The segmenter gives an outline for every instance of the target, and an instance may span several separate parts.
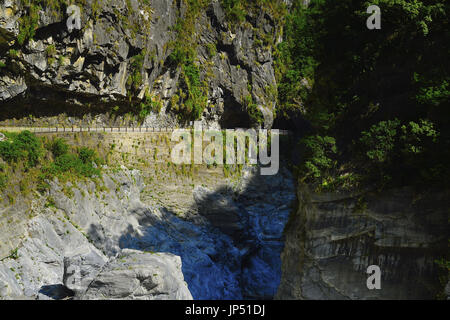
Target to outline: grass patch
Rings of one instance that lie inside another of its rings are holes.
[[[56,138],[50,140],[46,138],[40,138],[28,131],[24,131],[19,133],[14,133],[4,132],[7,139],[0,142],[0,157],[3,161],[0,165],[0,190],[4,192],[3,199],[8,199],[10,204],[14,204],[17,195],[21,195],[25,196],[34,190],[45,191],[49,187],[48,182],[57,178],[61,182],[75,181],[79,179],[86,179],[90,178],[95,179],[102,175],[100,167],[104,162],[93,149],[82,147],[75,148],[68,145],[64,139]]]

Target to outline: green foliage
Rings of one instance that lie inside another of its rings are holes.
[[[172,51],[169,57],[169,62],[178,66],[181,68],[182,76],[179,83],[183,90],[177,96],[177,104],[172,103],[173,110],[179,112],[180,117],[192,120],[200,119],[204,109],[207,105],[207,82],[201,80],[200,69],[195,60],[197,55],[197,45],[195,24],[199,15],[209,5],[209,1],[205,0],[186,0],[187,9],[184,17],[178,20],[173,29],[176,34],[176,39],[170,45]]]
[[[368,131],[363,131],[360,140],[366,150],[366,154],[369,159],[375,162],[382,163],[387,161],[390,159],[394,149],[397,137],[398,129],[400,122],[397,118],[394,120],[382,121],[377,124],[372,126]]]
[[[16,248],[12,250],[11,251],[8,257],[6,257],[10,259],[17,260],[19,257],[18,252],[18,248]]]
[[[39,12],[42,8],[38,4],[30,3],[33,1],[29,0],[24,2],[28,7],[28,13],[24,15],[20,18],[19,29],[19,34],[17,37],[18,43],[21,45],[27,41],[33,38],[38,27],[39,19]]]
[[[184,76],[185,83],[188,89],[188,95],[187,99],[184,103],[185,111],[189,114],[191,114],[193,119],[195,120],[200,118],[207,103],[207,89],[206,85],[201,82],[200,77],[200,72],[199,68],[195,63],[191,62],[192,63],[185,64],[182,69]]]
[[[208,53],[210,57],[215,57],[217,54],[217,49],[215,44],[213,43],[208,43],[207,46]]]
[[[200,70],[197,64],[192,61],[185,62],[181,67],[182,76],[180,79],[180,85],[182,89],[179,94],[174,96],[171,102],[173,110],[179,112],[180,117],[183,118],[193,120],[199,119],[207,105],[208,101],[207,97],[208,87],[206,81],[201,79]]]
[[[57,138],[52,141],[51,142],[47,147],[52,153],[55,158],[60,156],[69,152],[69,146],[65,141],[65,140],[61,138]]]
[[[23,131],[19,133],[4,133],[8,140],[0,141],[0,156],[7,164],[0,164],[0,190],[7,192],[11,186],[18,186],[22,194],[27,194],[34,187],[41,191],[48,188],[47,180],[52,180],[57,176],[61,181],[74,180],[81,178],[94,178],[102,174],[99,166],[103,163],[94,150],[85,147],[81,147],[74,153],[64,139],[56,138],[50,141],[44,138],[44,143],[34,134],[28,131]],[[12,205],[15,200],[15,194],[6,194]]]
[[[44,206],[46,207],[44,208],[54,208],[56,207],[56,203],[53,197],[49,196],[47,199],[47,200]]]
[[[339,148],[333,157],[338,163],[338,168],[347,163],[353,171],[375,184],[382,184],[389,180],[391,184],[448,184],[450,173],[450,128],[449,59],[450,49],[448,41],[450,2],[441,0],[420,1],[390,0],[365,1],[343,0],[337,4],[331,0],[312,0],[306,10],[300,0],[296,0],[287,16],[284,31],[284,41],[279,45],[276,54],[276,75],[279,83],[277,115],[286,121],[302,118],[308,121],[311,127],[308,136],[334,137]],[[325,178],[329,169],[326,161],[320,166],[312,159],[321,153],[306,152],[301,165],[310,177]],[[382,7],[382,27],[379,31],[366,29],[367,8],[371,3]]]
[[[172,52],[169,57],[172,62],[178,65],[181,65],[192,62],[196,55],[196,48],[197,46],[195,37],[197,33],[196,34],[195,24],[198,17],[204,9],[209,4],[209,0],[185,0],[186,9],[185,16],[178,19],[172,30],[176,34],[176,38],[170,45]]]
[[[96,161],[96,155],[95,151],[86,147],[81,147],[78,151],[78,156],[81,161],[85,164],[92,164],[92,162]]]
[[[286,14],[286,4],[284,0],[254,0],[250,1],[236,0],[219,0],[225,12],[226,19],[231,23],[231,27],[241,24],[246,22],[246,17],[252,13],[260,14],[262,12],[269,14],[274,21],[275,19],[276,25],[282,25],[282,21]]]
[[[139,117],[141,120],[145,119],[147,115],[148,115],[152,112],[158,113],[162,110],[163,105],[162,101],[159,100],[159,98],[154,96],[149,93],[148,88],[145,93],[144,100],[139,106],[140,108],[139,113]]]
[[[47,59],[48,64],[51,65],[55,62],[56,50],[56,46],[54,44],[50,44],[46,49]]]
[[[253,102],[253,99],[250,93],[249,95],[244,98],[244,102],[247,110],[247,112],[250,118],[250,121],[254,124],[263,124],[264,122],[264,116],[260,109],[259,109],[257,104]]]
[[[70,176],[91,178],[100,175],[100,171],[94,163],[99,163],[94,150],[89,149],[85,147],[79,149],[77,154],[70,153],[66,153],[56,157],[54,162],[42,168],[42,172],[41,179],[50,179],[55,176],[63,179]]]
[[[142,52],[132,57],[131,62],[131,73],[128,79],[127,78],[127,83],[128,87],[136,91],[139,89],[142,83],[142,71],[145,59],[146,53],[144,49]]]
[[[18,51],[14,49],[10,49],[8,52],[9,56],[12,58],[16,58],[18,55]]]
[[[238,23],[245,21],[246,11],[244,1],[238,0],[221,0],[221,3],[225,11],[227,19]]]
[[[414,73],[414,80],[419,87],[416,95],[416,99],[419,104],[425,105],[429,105],[438,107],[442,104],[449,100],[450,96],[450,77],[445,77],[447,78],[435,81],[421,77]]]
[[[440,300],[446,300],[447,296],[445,288],[446,287],[449,280],[450,272],[450,261],[447,254],[447,257],[443,257],[437,260],[435,260],[435,262],[439,268],[439,280],[441,284],[441,288],[443,288],[438,293],[436,298]],[[449,243],[450,245],[450,241],[449,239]]]
[[[427,148],[438,141],[439,134],[436,130],[433,123],[429,120],[420,119],[418,123],[410,121],[408,125],[403,125],[401,128],[402,132],[403,152],[407,153],[411,155],[423,153]]]
[[[280,106],[278,112],[287,117],[289,112],[293,109],[299,108],[304,101],[306,101],[309,93],[308,87],[301,80],[306,79],[312,84],[314,76],[314,71],[318,64],[314,55],[314,51],[318,45],[317,40],[317,23],[315,18],[319,11],[315,5],[310,8],[305,8],[298,0],[293,6],[292,10],[286,17],[286,21],[284,35],[285,40],[279,45],[275,63],[277,76],[279,84],[278,95]]]
[[[383,121],[371,126],[368,131],[363,131],[360,138],[358,146],[360,146],[366,157],[362,159],[365,164],[367,172],[381,180],[390,180],[398,174],[398,172],[405,174],[409,172],[418,171],[413,175],[418,177],[421,182],[431,182],[439,178],[439,173],[445,173],[445,169],[441,171],[440,159],[436,159],[434,155],[439,137],[439,133],[435,129],[434,124],[429,120],[420,119],[417,123],[412,121],[402,125],[398,118],[393,120]]]
[[[300,140],[300,147],[305,160],[300,167],[301,174],[306,178],[320,178],[325,175],[326,172],[334,167],[335,163],[332,157],[336,154],[337,150],[335,138],[327,136],[313,135],[315,136],[307,136]]]
[[[33,134],[28,131],[24,131],[18,134],[12,133],[8,133],[4,134],[8,137],[8,140],[2,141],[0,143],[0,155],[2,159],[9,163],[16,163],[20,160],[25,160],[28,166],[33,167],[37,165],[42,154],[43,150],[41,141]]]
[[[51,56],[51,57],[55,55],[56,53],[56,46],[53,44],[49,44],[51,45],[47,46],[46,51],[47,56]]]
[[[9,179],[7,174],[4,171],[3,173],[3,168],[1,173],[0,171],[0,190],[4,190],[7,185]]]

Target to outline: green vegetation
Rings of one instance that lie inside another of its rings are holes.
[[[56,51],[56,47],[53,43],[46,48],[46,51],[48,64],[52,65],[55,61]]]
[[[18,133],[4,133],[8,140],[0,141],[0,157],[4,162],[0,167],[0,189],[6,194],[6,198],[13,202],[16,195],[16,186],[23,195],[29,194],[30,189],[34,188],[41,191],[48,188],[47,181],[53,180],[56,176],[60,182],[74,181],[78,179],[95,178],[101,175],[101,171],[99,168],[103,161],[99,158],[94,150],[84,147],[74,149],[67,144],[63,139],[57,138],[50,140],[45,138],[41,139],[29,131],[25,131]]]
[[[158,113],[162,110],[163,105],[162,101],[158,97],[151,95],[147,89],[145,93],[144,101],[140,103],[139,118],[142,120],[144,120],[146,116],[150,114],[152,112]]]
[[[213,43],[209,43],[208,45],[207,43],[207,48],[209,56],[212,57],[216,56],[217,54],[217,49],[215,44]]]
[[[19,34],[17,38],[20,45],[24,44],[27,41],[33,38],[38,27],[39,17],[39,12],[42,8],[38,4],[34,4],[32,0],[25,0],[25,4],[28,8],[28,14],[24,15],[20,18],[19,30]]]
[[[335,139],[333,137],[316,135],[310,135],[301,140],[300,147],[302,148],[304,160],[301,167],[302,171],[305,175],[306,178],[320,178],[328,175],[329,171],[335,164],[331,157],[337,152],[336,143]]]
[[[138,54],[131,58],[131,73],[127,81],[127,84],[132,90],[137,91],[140,87],[142,83],[142,69],[144,64],[146,53],[145,49]]]
[[[27,167],[33,167],[37,165],[42,154],[42,143],[35,135],[28,131],[24,131],[18,134],[14,133],[4,133],[8,139],[0,142],[0,155],[2,159],[10,164],[15,163],[21,160],[25,161]]]
[[[197,64],[191,61],[189,61],[182,65],[182,72],[184,76],[183,78],[184,82],[187,87],[187,98],[182,105],[182,110],[186,113],[190,115],[195,120],[200,118],[202,114],[204,109],[207,105],[207,84],[200,79],[200,70]]]
[[[246,11],[245,4],[243,1],[237,0],[222,0],[221,2],[226,14],[228,20],[229,20],[241,23],[241,22],[245,21]]]
[[[240,24],[246,22],[246,17],[250,11],[258,12],[258,11],[262,10],[270,14],[273,19],[280,25],[285,16],[287,11],[285,1],[281,0],[255,0],[251,1],[233,0],[220,0],[221,4],[224,9],[227,20],[236,24]]]
[[[65,178],[67,175],[79,177],[92,177],[96,176],[100,174],[100,170],[96,167],[93,166],[94,156],[94,151],[84,148],[80,148],[76,154],[71,153],[67,153],[57,157],[54,162],[50,164],[43,167],[42,170],[43,175],[41,177],[44,179],[48,179],[56,176]]]
[[[256,103],[253,102],[253,99],[251,94],[250,94],[244,98],[244,103],[246,107],[247,112],[249,116],[251,123],[256,124],[263,124],[264,120],[264,116]]]
[[[438,266],[440,270],[439,280],[441,284],[442,289],[440,293],[439,291],[436,298],[440,300],[445,300],[447,299],[447,295],[445,291],[445,286],[446,286],[449,279],[450,271],[450,260],[446,257],[435,261],[435,262]]]
[[[180,67],[182,74],[180,78],[180,92],[178,93],[176,101],[172,101],[172,109],[180,114],[180,118],[195,120],[200,118],[204,109],[207,105],[207,92],[208,88],[207,83],[201,76],[199,65],[196,61],[197,51],[197,42],[195,28],[195,24],[198,17],[202,11],[210,2],[206,0],[186,0],[187,10],[185,16],[179,19],[173,29],[176,34],[176,39],[170,45],[172,52],[169,57],[169,62]]]
[[[16,58],[18,55],[18,51],[14,49],[10,49],[8,53],[11,59],[12,58]]]
[[[305,179],[320,186],[337,186],[336,182],[352,181],[353,187],[362,182],[381,187],[388,183],[392,187],[396,185],[447,185],[450,180],[450,157],[449,60],[450,46],[445,39],[449,37],[449,22],[450,3],[441,0],[425,1],[400,1],[381,0],[369,3],[353,0],[343,0],[338,4],[330,0],[312,0],[308,9],[304,8],[300,1],[294,1],[294,6],[287,17],[284,32],[285,41],[279,45],[277,56],[278,99],[279,105],[277,116],[286,120],[302,118],[308,121],[311,128],[298,144],[303,154],[298,173]],[[366,29],[367,8],[370,4],[378,4],[382,9],[382,30],[370,30]]]
[[[56,158],[69,152],[69,145],[64,141],[66,140],[59,138],[57,138],[51,141],[46,145],[47,149],[51,151],[54,157]]]

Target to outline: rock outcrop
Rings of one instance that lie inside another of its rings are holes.
[[[203,219],[181,219],[164,207],[147,205],[141,202],[140,195],[143,185],[139,171],[123,168],[119,171],[106,171],[100,185],[93,182],[82,182],[78,185],[62,185],[57,181],[52,182],[49,193],[46,197],[52,199],[51,205],[35,206],[32,218],[26,223],[26,233],[14,254],[0,261],[0,298],[8,299],[211,299],[272,298],[276,292],[281,276],[281,263],[280,256],[284,242],[283,231],[291,210],[289,204],[295,200],[295,187],[290,173],[283,169],[278,176],[259,176],[258,168],[246,168],[237,181],[232,179],[225,190],[211,190],[198,187],[191,190],[196,201],[195,211],[201,216],[207,207],[219,208],[227,198],[239,214],[240,234],[227,234],[228,228],[221,229],[212,216],[205,215]]]
[[[103,267],[101,271],[89,285],[85,293],[79,299],[129,299],[138,300],[142,299],[165,300],[191,300],[192,297],[184,281],[181,269],[181,261],[180,257],[170,254],[162,253],[147,253],[128,249],[124,249],[118,256]]]
[[[139,176],[137,172],[129,171],[124,168],[122,172],[106,175],[103,181],[115,191],[103,191],[103,198],[95,197],[95,184],[84,185],[79,189],[74,189],[73,197],[65,196],[58,183],[53,183],[50,193],[56,200],[56,207],[41,208],[42,212],[33,212],[36,216],[28,222],[27,232],[22,243],[17,249],[15,255],[0,260],[0,299],[105,299],[192,299],[181,269],[181,259],[171,254],[159,253],[155,256],[150,253],[122,250],[119,244],[119,239],[137,220],[128,206],[129,201],[135,205],[139,198]],[[94,222],[103,230],[94,234],[90,228]],[[122,189],[119,194],[115,190],[119,185]],[[114,282],[106,281],[113,275]]]
[[[170,59],[177,36],[177,22],[184,20],[189,11],[186,2],[159,0],[149,2],[138,0],[123,1],[117,0],[98,1],[88,0],[82,5],[81,30],[69,31],[66,23],[69,18],[64,4],[57,6],[46,6],[41,3],[26,7],[21,2],[2,0],[0,4],[0,60],[2,64],[0,79],[0,113],[3,119],[28,117],[29,113],[42,116],[65,114],[80,116],[87,113],[110,113],[113,107],[122,106],[127,110],[150,97],[162,107],[152,114],[159,121],[149,120],[143,123],[154,126],[175,126],[179,107],[187,95],[182,68]],[[211,126],[234,127],[256,125],[249,115],[261,112],[267,128],[272,125],[275,105],[276,84],[272,51],[273,46],[266,44],[276,44],[282,31],[268,8],[249,9],[245,22],[237,23],[227,20],[220,2],[215,0],[203,8],[196,16],[192,43],[183,43],[182,46],[190,46],[196,50],[195,61],[205,85],[207,105],[202,114],[203,121]],[[21,27],[33,13],[39,21],[29,27],[36,29],[32,38],[24,40]],[[5,109],[13,104],[17,106],[15,111]],[[66,125],[72,125],[69,119],[64,119]]]
[[[440,287],[438,266],[436,260],[446,256],[448,249],[448,206],[445,204],[450,194],[442,191],[418,196],[409,188],[391,190],[378,194],[368,192],[357,195],[341,195],[337,194],[317,195],[309,191],[307,187],[301,185],[298,190],[298,205],[296,213],[292,215],[286,229],[286,242],[282,257],[283,265],[283,275],[277,295],[277,299],[435,299]],[[381,290],[369,290],[366,284],[368,276],[367,269],[369,265],[378,265],[381,271]]]
[[[89,286],[97,277],[104,265],[108,262],[108,258],[95,247],[85,247],[77,248],[77,251],[66,253],[63,261],[64,265],[63,283],[68,289],[72,291],[75,296],[79,297],[84,294]]]

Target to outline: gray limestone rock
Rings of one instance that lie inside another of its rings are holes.
[[[387,190],[381,194],[361,191],[360,194],[314,194],[305,186],[300,186],[298,190],[299,202],[296,211],[291,217],[286,230],[286,244],[282,255],[283,267],[283,275],[277,295],[278,299],[435,299],[440,286],[438,278],[438,266],[435,261],[445,255],[448,236],[447,211],[445,203],[449,196],[446,191],[434,192],[417,197],[412,189],[408,188]],[[381,290],[371,290],[365,285],[368,277],[367,268],[371,265],[378,265],[381,271]]]
[[[67,253],[64,259],[64,268],[63,283],[68,289],[72,290],[75,295],[78,296],[82,295],[101,270],[108,260],[109,259],[96,248],[85,246],[87,247],[82,247],[73,252]]]
[[[179,89],[186,89],[183,78],[179,78],[181,68],[169,58],[173,49],[170,44],[177,36],[172,30],[177,21],[185,15],[186,9],[184,2],[157,0],[150,3],[137,0],[126,2],[118,0],[101,1],[99,8],[94,12],[93,0],[88,0],[82,11],[81,22],[84,29],[68,32],[66,25],[67,16],[62,5],[61,10],[43,5],[39,15],[38,27],[34,39],[18,44],[19,20],[28,13],[22,2],[0,1],[0,59],[7,67],[1,69],[8,74],[8,79],[0,80],[0,109],[6,103],[19,102],[18,106],[32,102],[36,108],[45,109],[48,103],[76,108],[85,103],[95,105],[106,113],[115,105],[139,104],[147,91],[162,102],[162,110],[151,115],[162,121],[147,119],[147,124],[158,127],[177,126],[175,106],[172,101],[176,94],[180,99]],[[198,16],[193,37],[198,43],[196,61],[200,67],[201,79],[205,80],[208,105],[201,116],[203,123],[210,127],[241,127],[258,126],[250,117],[247,109],[249,98],[258,106],[264,117],[264,127],[272,127],[275,96],[277,86],[274,74],[274,63],[270,46],[263,45],[258,32],[264,34],[265,39],[277,39],[281,33],[281,26],[277,26],[268,14],[256,9],[249,12],[247,23],[236,26],[226,20],[224,12],[219,1],[213,1]],[[127,82],[134,73],[141,75],[142,81],[133,90]],[[9,48],[16,50],[17,56],[10,56]],[[134,63],[137,56],[142,57],[141,64]]]
[[[80,298],[93,300],[100,299],[125,299],[148,300],[191,300],[192,296],[188,289],[181,270],[181,258],[172,254],[162,253],[147,253],[135,250],[125,249],[108,263],[90,284],[85,294]]]

